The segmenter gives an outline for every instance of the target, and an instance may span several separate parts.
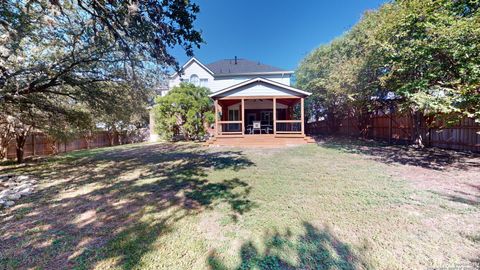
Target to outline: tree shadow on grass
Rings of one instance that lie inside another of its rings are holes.
[[[443,149],[433,147],[429,148],[417,148],[407,145],[392,145],[372,140],[368,140],[354,139],[346,137],[318,137],[317,140],[321,146],[328,148],[336,149],[345,152],[366,155],[377,161],[389,164],[394,163],[405,165],[410,165],[437,170],[443,170],[451,168],[466,170],[480,166],[480,154],[470,152],[466,152]]]
[[[250,188],[247,183],[237,178],[226,179],[222,181],[209,181],[209,172],[216,170],[231,170],[236,171],[255,165],[239,151],[213,151],[190,144],[157,144],[130,147],[92,153],[87,152],[39,166],[28,166],[21,169],[13,169],[8,172],[35,175],[42,184],[32,196],[20,200],[18,206],[0,214],[0,268],[16,267],[23,268],[38,267],[56,269],[77,267],[86,269],[103,260],[108,259],[114,260],[117,265],[127,269],[140,265],[141,257],[152,248],[152,244],[161,236],[175,230],[176,222],[188,216],[195,215],[220,203],[230,205],[230,215],[240,215],[254,207],[254,203],[248,199]],[[144,219],[150,214],[154,215],[154,219]]]
[[[76,269],[87,269],[91,268],[93,262],[92,258],[117,258],[116,264],[121,265],[123,269],[131,269],[139,266],[141,260],[144,254],[151,250],[152,245],[158,237],[171,232],[172,228],[165,219],[158,222],[136,222],[135,224],[120,232],[105,245],[100,247],[91,247],[84,249],[82,253],[74,258],[71,264],[75,266]]]
[[[283,234],[276,231],[272,233],[266,233],[262,241],[265,248],[262,252],[253,242],[249,241],[242,245],[240,251],[241,263],[233,269],[241,270],[254,269],[350,269],[373,269],[362,257],[352,250],[349,245],[342,242],[332,233],[328,227],[321,230],[316,228],[312,224],[305,222],[303,225],[305,231],[303,235],[294,237],[289,230]],[[214,250],[210,254],[207,260],[211,270],[224,270],[229,269],[222,261]]]
[[[445,192],[429,191],[432,193],[439,196],[444,199],[454,202],[467,205],[476,207],[480,207],[480,185],[467,184],[467,186],[471,187],[471,191],[467,192],[462,190],[455,190],[448,192],[449,193]]]

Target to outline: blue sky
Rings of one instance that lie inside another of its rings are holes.
[[[200,12],[197,17],[196,28],[201,30],[206,44],[195,50],[195,56],[204,63],[209,63],[219,59],[238,57],[245,58],[286,69],[294,70],[302,59],[312,50],[320,45],[328,42],[345,32],[359,20],[365,11],[378,8],[386,0],[304,0],[300,1],[266,0],[194,0],[200,7]],[[181,65],[189,59],[181,49],[172,50]]]

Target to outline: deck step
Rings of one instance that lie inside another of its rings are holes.
[[[206,143],[206,145],[211,146],[221,146],[244,147],[259,147],[264,148],[277,147],[281,147],[293,145],[299,145],[311,143],[316,142],[313,138],[304,135],[288,134],[288,136],[282,135],[278,135],[264,134],[262,135],[247,135],[243,137],[233,136],[219,136],[210,138]]]
[[[303,138],[306,136],[302,134],[277,134],[273,137],[278,138]]]
[[[309,136],[305,136],[304,140],[308,143],[316,143],[315,139]]]

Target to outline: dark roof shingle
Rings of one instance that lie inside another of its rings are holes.
[[[223,75],[245,73],[251,73],[274,72],[280,72],[284,71],[287,72],[287,70],[282,69],[268,65],[258,62],[245,59],[238,58],[235,64],[235,59],[225,59],[214,62],[206,65],[206,67],[212,71],[216,75]]]

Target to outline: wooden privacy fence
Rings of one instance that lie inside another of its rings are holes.
[[[113,144],[111,144],[108,132],[104,131],[95,132],[88,142],[85,138],[79,137],[66,142],[59,142],[54,141],[46,135],[42,133],[33,133],[28,136],[24,148],[24,157],[53,155],[54,154],[63,153],[83,149],[89,149],[115,145],[119,145],[120,143],[125,144],[136,142],[145,141],[147,137],[148,131],[143,131],[133,136],[122,136],[120,141],[119,133],[115,133],[113,136]],[[15,140],[12,140],[7,149],[7,159],[16,159],[16,147]]]
[[[388,115],[371,115],[367,122],[368,124],[362,129],[357,119],[352,117],[341,120],[339,124],[339,128],[334,134],[349,136],[353,136],[357,137],[362,136],[368,138],[409,143],[413,142],[413,119],[409,116],[395,116],[391,117]],[[457,125],[453,126],[440,128],[439,127],[429,128],[422,122],[421,131],[427,145],[448,149],[461,150],[480,152],[480,125],[470,118],[463,118]],[[325,120],[306,124],[308,134],[332,134]]]

